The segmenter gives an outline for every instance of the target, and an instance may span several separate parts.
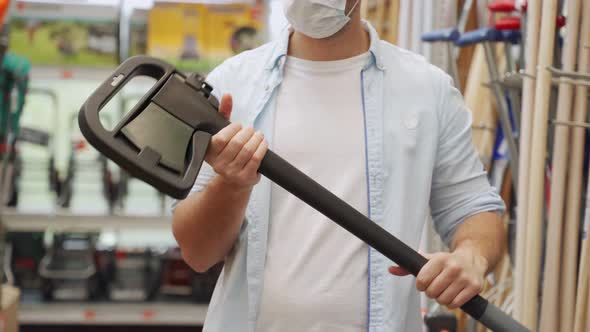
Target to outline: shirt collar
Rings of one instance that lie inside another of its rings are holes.
[[[271,57],[268,62],[267,69],[272,70],[277,68],[282,70],[284,63],[284,59],[287,55],[290,37],[293,28],[287,27],[282,33],[279,39],[275,44]],[[384,70],[383,59],[380,53],[379,47],[380,39],[378,33],[368,21],[362,20],[363,25],[366,31],[369,32],[370,42],[369,52],[371,53],[371,61],[366,68],[370,67],[374,63],[379,70]]]

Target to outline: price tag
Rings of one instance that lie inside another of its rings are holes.
[[[74,75],[72,70],[67,69],[63,69],[61,72],[61,78],[64,79],[69,79],[73,78]]]
[[[156,314],[155,310],[149,309],[147,309],[143,311],[143,320],[146,321],[152,321],[154,318]]]
[[[87,321],[94,321],[96,318],[96,312],[97,311],[88,309],[84,311],[84,320]]]

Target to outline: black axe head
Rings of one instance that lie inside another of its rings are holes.
[[[185,198],[192,188],[202,164],[210,141],[210,137],[229,124],[218,112],[219,103],[211,93],[213,88],[206,83],[202,77],[196,74],[186,76],[167,63],[155,58],[144,56],[138,56],[129,59],[120,65],[114,72],[87,100],[82,107],[78,117],[79,125],[82,133],[91,145],[133,176],[148,183],[164,193],[178,199]],[[111,130],[106,130],[100,121],[99,111],[135,76],[147,76],[156,79],[157,83],[142,97],[137,105]]]

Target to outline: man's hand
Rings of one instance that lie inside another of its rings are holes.
[[[228,126],[212,137],[211,143],[206,154],[206,160],[225,183],[238,189],[249,189],[260,181],[260,175],[257,171],[263,158],[266,153],[268,146],[261,132],[257,132],[252,128],[244,128],[239,124],[232,123]],[[233,103],[230,95],[224,95],[221,101],[219,111],[223,114],[226,119],[230,119]]]
[[[427,296],[446,306],[451,309],[459,308],[469,300],[482,291],[485,276],[488,269],[488,264],[485,258],[471,250],[465,249],[458,249],[452,253],[441,253],[424,255],[429,261],[422,269],[416,279],[416,286],[419,291],[425,292]],[[388,269],[390,273],[397,276],[405,276],[410,273],[399,267],[393,266]]]
[[[174,213],[172,225],[174,236],[179,244],[184,260],[197,272],[205,272],[219,262],[223,261],[234,246],[239,235],[245,219],[245,213],[253,187],[259,180],[260,176],[257,172],[261,161],[267,150],[267,145],[262,134],[256,132],[252,129],[243,129],[240,125],[232,124],[213,136],[206,155],[206,160],[213,168],[217,174],[206,186],[202,191],[194,193],[178,204]],[[229,120],[232,110],[233,103],[230,95],[224,95],[221,101],[219,111],[225,118]]]

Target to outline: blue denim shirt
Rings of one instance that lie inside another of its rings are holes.
[[[370,59],[360,73],[363,108],[365,130],[368,207],[370,219],[414,248],[418,246],[424,225],[430,214],[436,229],[446,243],[450,243],[457,227],[468,217],[486,211],[504,211],[503,202],[490,185],[483,167],[471,142],[471,114],[448,76],[421,57],[380,40],[376,32],[368,23],[363,22],[370,35]],[[271,182],[263,177],[260,183],[254,188],[240,235],[228,256],[209,307],[204,330],[230,332],[255,331],[263,282],[267,245]],[[224,92],[233,94],[234,108],[231,120],[263,131],[272,148],[276,94],[281,85],[289,40],[287,29],[280,39],[227,60],[209,75],[208,82],[215,88],[214,93],[219,99]],[[368,302],[368,331],[421,331],[419,296],[412,277],[399,278],[389,275],[388,268],[393,262],[369,248],[368,298],[358,300]],[[214,175],[212,168],[205,164],[194,186],[194,192],[202,191]],[[301,135],[305,135],[305,128],[301,128]]]

